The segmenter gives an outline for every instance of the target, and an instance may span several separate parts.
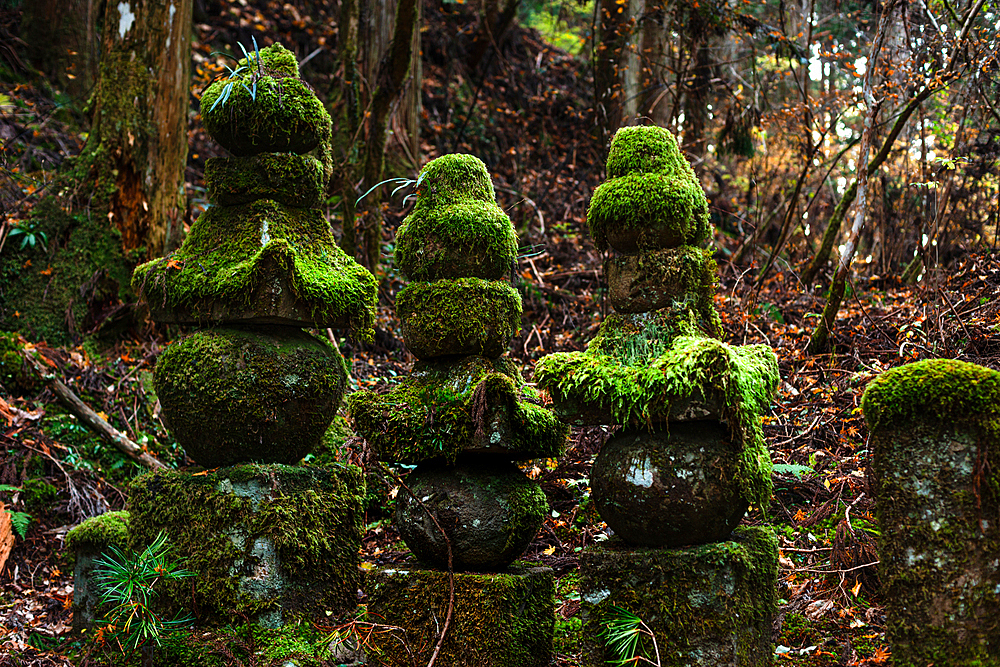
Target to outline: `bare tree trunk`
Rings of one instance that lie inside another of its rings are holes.
[[[622,84],[619,74],[629,36],[629,1],[625,0],[621,5],[615,0],[597,0],[595,8],[598,38],[595,44],[593,57],[596,119],[602,150],[607,150],[611,135],[623,124],[623,93]]]
[[[27,45],[27,56],[34,66],[45,74],[56,86],[73,98],[84,101],[96,84],[100,54],[100,33],[104,3],[100,0],[34,0],[24,4],[21,34]]]

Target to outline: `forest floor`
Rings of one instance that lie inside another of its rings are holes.
[[[867,486],[868,432],[859,406],[866,384],[884,370],[923,358],[954,358],[999,368],[1000,265],[996,255],[970,255],[946,272],[927,274],[916,287],[875,276],[853,283],[835,326],[830,353],[811,355],[804,350],[823,305],[823,294],[807,291],[787,264],[755,284],[753,268],[729,263],[740,239],[717,230],[720,282],[716,300],[729,344],[769,344],[778,356],[783,379],[763,428],[775,467],[773,501],[766,513],[756,509],[744,521],[773,526],[780,540],[779,605],[773,632],[777,665],[881,665],[889,660],[879,589],[872,495]],[[490,167],[500,199],[518,228],[523,248],[517,284],[524,298],[524,323],[509,352],[529,379],[536,359],[551,352],[583,349],[611,308],[603,297],[602,260],[585,233],[586,202],[603,175],[595,141],[579,128],[588,127],[589,82],[576,60],[549,47],[532,31],[515,29],[490,72],[473,87],[461,81],[448,45],[472,28],[453,17],[430,17],[424,35],[424,128],[421,143],[427,158],[457,149],[482,155]],[[31,517],[0,572],[0,667],[49,667],[68,665],[82,644],[70,631],[73,577],[63,546],[67,530],[87,516],[124,505],[128,480],[143,471],[73,419],[44,384],[26,376],[0,393],[0,500],[11,510]],[[26,341],[74,391],[121,430],[169,464],[184,464],[183,455],[162,425],[149,378],[158,355],[177,332],[146,324],[107,346],[48,347],[43,341]],[[608,530],[589,510],[589,470],[609,429],[573,429],[568,449],[561,458],[529,462],[525,472],[540,481],[553,511],[523,558],[552,567],[558,577],[554,665],[578,665],[575,633],[579,625],[576,571],[580,550],[606,536]],[[80,147],[71,122],[50,116],[53,103],[38,86],[0,84],[0,135],[7,165],[23,165],[22,178],[6,178],[0,191],[10,215],[29,210],[40,178],[30,164],[44,154],[53,164]],[[355,387],[376,387],[408,372],[413,360],[402,346],[392,298],[402,284],[390,266],[383,268],[377,344],[344,343]],[[285,17],[265,24],[269,32],[291,42],[317,38],[273,2],[261,0],[198,27],[197,61],[206,63],[219,43],[234,45],[268,16]],[[408,555],[388,519],[374,512],[367,518],[362,557],[365,568],[398,562]],[[190,133],[189,184],[193,218],[199,212],[204,159],[219,152],[201,130],[194,106]],[[406,211],[388,208],[387,242]],[[208,66],[197,68],[193,98],[213,73]]]

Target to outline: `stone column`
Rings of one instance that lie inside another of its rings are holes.
[[[861,402],[871,433],[871,481],[875,494],[879,530],[880,573],[887,615],[887,633],[897,667],[1000,665],[1000,372],[954,360],[937,359],[918,362],[884,372],[869,385]]]

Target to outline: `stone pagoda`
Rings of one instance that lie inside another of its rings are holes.
[[[132,284],[157,321],[197,327],[194,332],[172,343],[158,359],[154,380],[166,424],[190,457],[207,472],[156,472],[135,480],[128,501],[130,544],[139,549],[164,531],[187,568],[199,572],[196,579],[169,591],[171,603],[197,612],[199,622],[226,621],[241,615],[271,628],[301,618],[353,612],[357,598],[363,484],[360,471],[352,466],[298,467],[294,465],[319,442],[342,401],[348,369],[337,347],[303,329],[351,326],[364,338],[372,329],[377,284],[372,275],[339,249],[320,208],[330,172],[331,117],[300,77],[294,55],[279,44],[251,53],[229,78],[214,82],[202,96],[202,116],[206,129],[233,157],[209,159],[205,177],[212,206],[195,222],[179,250],[136,268]]]
[[[673,655],[678,665],[761,665],[770,663],[770,619],[775,607],[777,544],[771,532],[761,528],[736,528],[749,506],[767,507],[771,493],[771,464],[759,423],[778,382],[777,357],[764,345],[734,347],[720,341],[721,324],[713,303],[716,265],[706,244],[710,235],[707,201],[695,174],[669,132],[659,127],[626,127],[615,133],[607,161],[607,180],[596,189],[587,215],[597,249],[612,251],[605,264],[611,302],[617,312],[609,316],[585,351],[551,354],[537,362],[536,383],[552,397],[557,415],[570,423],[622,427],[604,445],[592,468],[591,485],[595,508],[614,533],[613,539],[584,551],[579,569],[585,620],[583,635],[585,664],[597,667],[611,657],[597,637],[616,606],[637,614],[656,634],[661,655]]]
[[[476,156],[453,154],[430,161],[419,174],[416,206],[396,233],[395,264],[411,282],[395,299],[405,343],[418,360],[410,376],[383,395],[362,389],[349,397],[349,409],[355,426],[382,462],[417,466],[405,481],[413,496],[402,489],[397,497],[395,518],[400,534],[422,565],[376,570],[368,581],[369,610],[391,624],[405,627],[417,662],[427,661],[448,610],[449,587],[446,570],[450,565],[456,573],[453,628],[476,627],[475,639],[453,629],[436,664],[522,667],[548,664],[553,630],[553,581],[550,569],[510,565],[532,540],[549,508],[539,485],[521,472],[514,461],[560,455],[568,430],[540,402],[505,353],[520,327],[521,298],[508,281],[517,257],[517,237],[510,220],[496,203],[493,186],[484,164]],[[410,658],[395,639],[379,640],[379,665],[410,665]]]

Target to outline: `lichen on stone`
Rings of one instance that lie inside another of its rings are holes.
[[[439,457],[452,462],[465,448],[490,449],[506,453],[512,458],[538,458],[558,456],[564,446],[568,430],[551,412],[533,402],[537,399],[510,360],[472,356],[456,361],[421,361],[415,364],[412,374],[389,392],[380,395],[363,389],[348,396],[348,407],[357,431],[363,435],[381,460],[411,464]]]
[[[273,301],[287,299],[296,316],[318,327],[351,326],[362,340],[371,340],[377,289],[375,278],[338,247],[320,210],[295,209],[264,199],[240,206],[212,207],[196,221],[180,250],[137,267],[132,277],[132,287],[149,305],[157,320],[184,323],[215,321],[253,321],[262,312],[271,313]]]
[[[603,263],[609,290],[609,297],[616,311],[624,313],[653,311],[671,306],[673,302],[688,300],[696,302],[695,307],[705,321],[715,321],[713,297],[717,280],[717,266],[710,250],[685,245],[680,247],[631,255],[621,255],[610,257]]]
[[[418,178],[417,201],[413,211],[403,222],[397,232],[394,254],[396,266],[411,280],[436,280],[442,278],[474,277],[495,280],[510,272],[517,255],[517,236],[510,219],[496,203],[492,183],[484,164],[473,155],[449,154],[428,162]]]
[[[613,139],[607,165],[608,179],[595,190],[587,215],[591,234],[598,249],[607,249],[609,244],[625,251],[666,248],[683,244],[694,245],[704,242],[709,236],[708,204],[698,179],[677,147],[676,142],[666,129],[651,126],[620,128]],[[623,248],[613,241],[616,235],[627,239]]]
[[[425,359],[447,355],[476,354],[489,357],[498,357],[508,349],[511,337],[519,333],[522,308],[520,294],[506,283],[475,278],[441,279],[433,282],[413,282],[398,293],[396,299],[397,314],[402,322],[403,334],[408,348],[417,358]]]

